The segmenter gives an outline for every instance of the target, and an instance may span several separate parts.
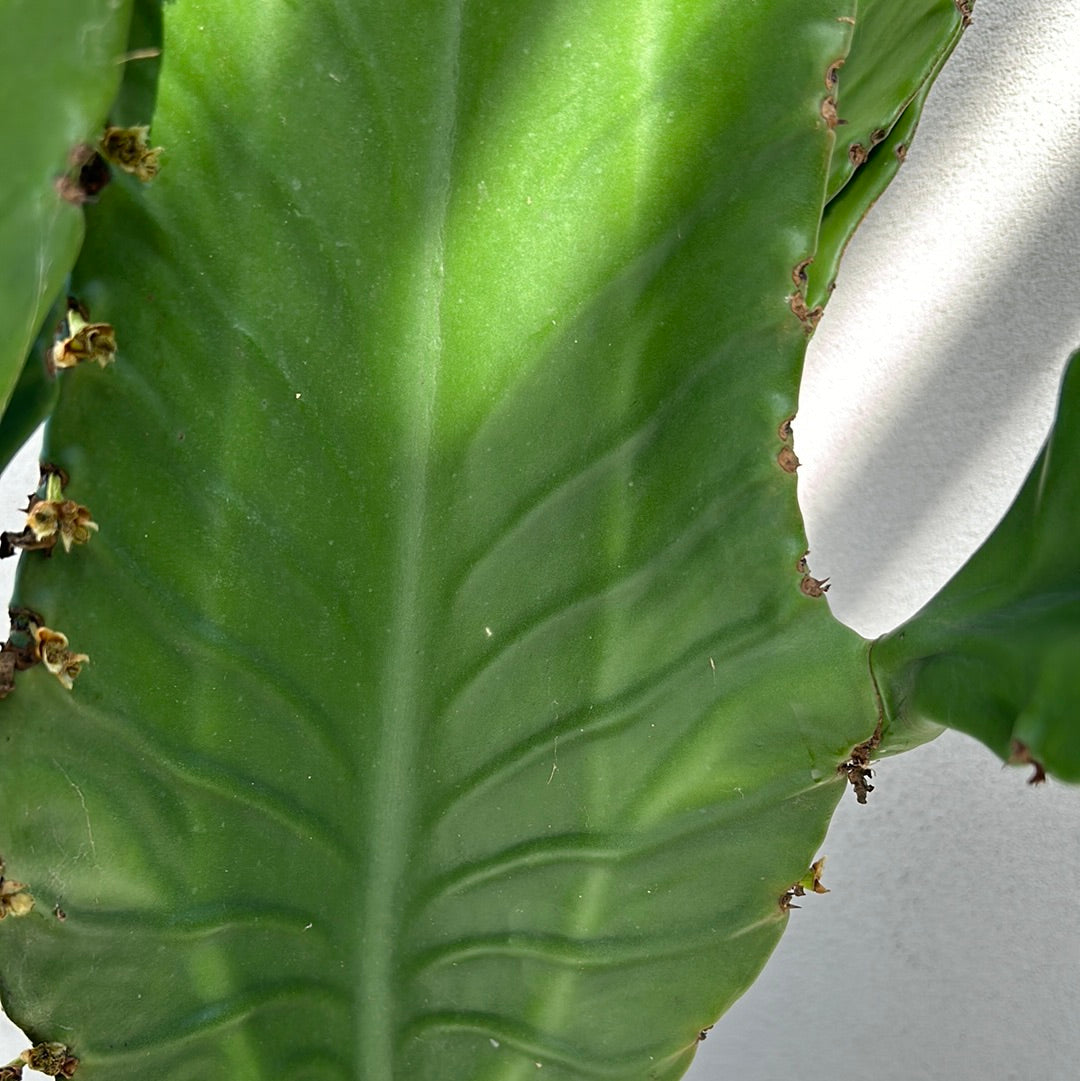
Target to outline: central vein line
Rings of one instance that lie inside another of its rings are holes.
[[[444,237],[454,151],[462,0],[449,4],[438,41],[441,50],[433,67],[443,78],[426,71],[430,108],[438,114],[432,125],[420,195],[422,223],[409,277],[400,364],[414,374],[410,385],[399,391],[401,446],[395,561],[387,586],[392,590],[391,625],[380,679],[378,752],[368,771],[372,788],[361,796],[366,804],[364,819],[372,833],[363,843],[368,857],[360,867],[362,904],[359,953],[353,961],[357,979],[356,1026],[355,1032],[357,1077],[391,1081],[395,1076],[395,1038],[401,1019],[401,978],[397,969],[405,884],[416,821],[419,774],[417,763],[425,734],[423,681],[433,586],[423,564],[431,527],[427,522],[436,392],[443,348],[442,311]]]

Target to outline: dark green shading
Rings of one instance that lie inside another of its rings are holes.
[[[44,351],[50,347],[53,337],[51,333],[41,337],[27,358],[13,390],[6,409],[0,417],[0,470],[4,469],[51,412],[57,400],[59,383],[47,375],[44,362]]]
[[[109,112],[109,122],[121,128],[150,124],[155,111],[158,84],[163,59],[159,52],[163,48],[164,32],[163,0],[134,0],[129,34],[125,51],[126,60],[123,66],[123,79]],[[158,56],[140,55],[158,49]]]
[[[81,244],[83,232],[83,210],[61,199],[54,183],[67,170],[69,154],[76,145],[96,141],[122,72],[117,60],[122,53],[132,9],[129,0],[8,0],[0,14],[0,37],[6,56],[0,72],[0,100],[11,105],[4,120],[6,153],[0,197],[0,376],[0,403],[6,404],[46,315],[62,291]]]

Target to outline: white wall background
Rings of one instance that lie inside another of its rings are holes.
[[[1080,337],[1080,0],[978,0],[974,23],[935,89],[907,163],[848,251],[835,295],[812,344],[795,435],[814,574],[833,577],[830,603],[838,616],[869,637],[889,629],[915,611],[947,579],[994,525],[1015,493],[1048,428],[1061,367]],[[693,1081],[832,1081],[840,1077],[884,1081],[1064,1081],[1078,1075],[1080,1028],[1075,1022],[1080,972],[1080,792],[1053,783],[1031,790],[1022,771],[1005,769],[980,746],[949,733],[927,747],[881,764],[868,806],[844,799],[826,842],[828,895],[807,898],[761,979],[711,1032],[688,1076]],[[35,453],[0,493],[0,508],[17,507],[36,480]],[[0,1034],[0,1064],[27,1046],[18,1031]]]

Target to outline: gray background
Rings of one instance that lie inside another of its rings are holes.
[[[937,86],[901,176],[871,214],[847,255],[835,295],[812,344],[795,434],[814,574],[833,577],[833,612],[865,635],[881,634],[914,612],[949,577],[1004,513],[1047,429],[1062,363],[1080,340],[1080,1],[979,0],[973,25]],[[1080,791],[1053,784],[1029,789],[1022,771],[1005,769],[979,745],[949,734],[913,753],[881,763],[868,806],[844,799],[825,843],[829,894],[807,898],[761,978],[710,1034],[688,1076],[693,1081],[826,1081],[847,1077],[880,1081],[1065,1081],[1078,1075],[1080,1028],[1074,1021],[1080,981]],[[7,528],[34,479],[34,456],[0,492]],[[18,1032],[0,1036],[0,1063],[26,1045]]]

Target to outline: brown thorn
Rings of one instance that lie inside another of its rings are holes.
[[[1012,740],[1009,762],[1014,764],[1029,765],[1033,766],[1033,773],[1028,779],[1028,785],[1038,785],[1046,782],[1047,778],[1043,764],[1032,755],[1027,745],[1018,740]]]
[[[800,463],[793,450],[787,446],[782,447],[777,456],[777,462],[784,471],[790,474],[794,474],[798,468]]]
[[[802,294],[797,292],[788,297],[788,303],[791,310],[802,323],[807,334],[813,333],[823,314],[823,309],[820,305],[811,309]]]
[[[811,598],[820,598],[830,589],[830,579],[819,580],[807,574],[800,580],[800,588],[803,594]]]
[[[866,804],[868,794],[874,790],[874,786],[868,782],[873,775],[871,767],[872,757],[881,742],[883,726],[883,719],[880,715],[874,731],[869,739],[853,748],[848,759],[837,767],[837,772],[845,775],[855,791],[857,803]]]

